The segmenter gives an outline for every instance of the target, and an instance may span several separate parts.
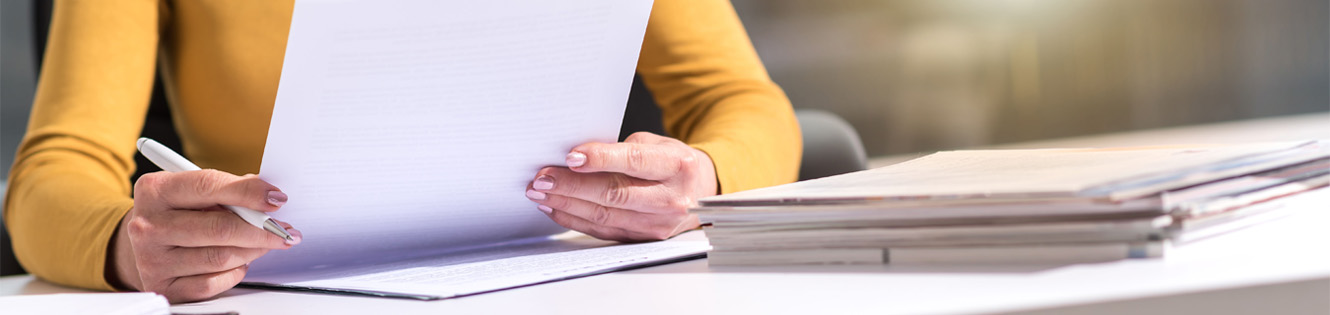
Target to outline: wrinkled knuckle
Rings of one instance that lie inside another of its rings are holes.
[[[609,187],[605,190],[603,198],[609,205],[616,206],[622,206],[627,204],[632,198],[632,193],[630,188],[624,180],[616,177],[611,181]]]
[[[612,219],[613,215],[611,209],[607,207],[603,206],[596,206],[592,212],[592,222],[598,225],[603,226],[608,226]]]
[[[195,193],[200,196],[209,196],[214,194],[218,190],[223,179],[221,171],[209,170],[205,170],[196,177],[194,183]]]
[[[632,146],[634,147],[629,147],[626,153],[626,157],[629,169],[639,170],[643,170],[647,169],[649,161],[647,161],[647,153],[640,147]]]
[[[224,241],[232,239],[235,230],[228,220],[227,220],[222,216],[211,216],[208,222],[207,228],[211,236],[216,240],[220,240]]]
[[[212,270],[220,270],[225,267],[226,259],[227,258],[225,252],[215,247],[208,247],[203,250],[202,265]]]

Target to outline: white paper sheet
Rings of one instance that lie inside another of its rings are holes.
[[[533,239],[514,242],[500,246],[476,248],[410,260],[343,270],[317,271],[247,278],[252,286],[309,289],[319,290],[331,288],[346,292],[420,299],[443,299],[572,278],[677,260],[699,257],[711,248],[701,231],[693,231],[667,241],[635,244],[623,244],[593,239],[579,233],[569,233],[547,239]]]
[[[699,199],[703,206],[782,204],[836,200],[855,201],[986,198],[1100,198],[1118,201],[1144,196],[1164,190],[1231,176],[1274,168],[1324,157],[1330,154],[1330,147],[1314,141],[1214,146],[1141,147],[1133,148],[944,151],[898,164],[870,170]]]
[[[252,264],[250,274],[256,276],[325,269],[435,255],[460,248],[518,239],[543,237],[565,231],[541,213],[524,195],[524,188],[541,166],[561,165],[568,150],[581,142],[615,142],[651,4],[649,0],[542,1],[538,0],[468,1],[393,0],[389,1],[298,1],[295,6],[283,69],[260,176],[289,194],[291,200],[273,217],[293,224],[304,233],[304,242],[289,250],[272,251]]]
[[[6,314],[42,314],[51,315],[72,314],[139,315],[170,315],[169,304],[165,297],[151,292],[147,293],[68,293],[8,296],[0,297],[0,309]]]

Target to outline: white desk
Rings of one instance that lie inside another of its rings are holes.
[[[662,314],[703,313],[956,313],[1032,311],[1058,313],[1289,313],[1330,314],[1330,189],[1289,198],[1288,203],[1299,210],[1290,217],[1171,250],[1163,259],[1060,266],[915,268],[880,266],[713,267],[700,260],[540,285],[451,300],[423,302],[417,301],[232,289],[215,300],[172,307],[177,312],[237,311],[245,314],[364,313],[545,313],[566,314],[607,313]],[[79,291],[55,286],[26,276],[0,278],[0,295],[29,294]],[[1262,128],[1248,132],[1275,133],[1292,128],[1318,128],[1320,137],[1330,138],[1330,115],[1287,118],[1303,124],[1256,124]],[[1214,141],[1205,126],[1188,141]],[[1306,133],[1294,133],[1292,137],[1307,138]]]

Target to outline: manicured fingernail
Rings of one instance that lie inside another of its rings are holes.
[[[566,165],[570,167],[578,167],[583,165],[586,163],[587,159],[586,155],[582,153],[578,152],[570,152],[566,157]]]
[[[303,239],[303,234],[299,230],[293,229],[287,229],[288,233],[292,236],[292,240],[284,242],[287,244],[292,245],[300,244]]]
[[[552,177],[548,175],[541,175],[534,181],[532,185],[534,189],[541,190],[551,190],[554,186],[554,182]]]
[[[284,204],[288,201],[288,196],[284,193],[280,191],[269,191],[267,194],[267,202],[274,206],[280,206]]]
[[[547,197],[545,193],[533,190],[527,190],[526,192],[526,196],[531,199],[536,200],[543,200]]]
[[[537,207],[538,209],[546,214],[550,214],[551,213],[553,209],[547,206],[543,205],[538,205]]]

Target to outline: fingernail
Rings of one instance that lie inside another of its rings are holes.
[[[288,201],[288,196],[284,193],[280,191],[269,191],[267,194],[267,202],[274,206],[280,206],[284,204]]]
[[[287,229],[288,233],[292,236],[292,240],[284,242],[289,245],[295,245],[300,243],[303,239],[303,234],[299,230],[293,229]]]
[[[538,210],[539,210],[546,214],[551,214],[551,213],[553,209],[547,206],[543,205],[539,205],[537,206]]]
[[[526,192],[526,196],[531,199],[536,200],[543,200],[547,197],[545,193],[533,190],[527,190]]]
[[[573,151],[566,156],[566,162],[567,166],[572,167],[578,167],[584,165],[587,159],[586,155],[582,153]]]
[[[554,182],[552,177],[547,175],[540,175],[533,183],[533,188],[540,190],[548,190],[554,188]]]

